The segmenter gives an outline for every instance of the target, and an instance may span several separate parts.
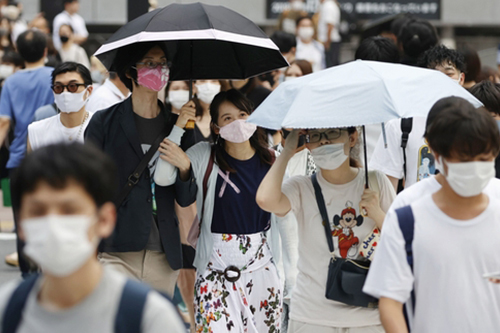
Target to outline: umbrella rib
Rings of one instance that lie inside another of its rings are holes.
[[[371,67],[369,66],[368,66],[370,69],[372,71],[377,75],[382,83],[383,86],[388,95],[389,97],[390,95],[390,101],[392,106],[396,113],[397,114],[399,115],[398,111],[396,111],[396,106],[393,101],[392,95],[387,87],[387,86],[381,75]],[[399,118],[401,118],[400,116]]]

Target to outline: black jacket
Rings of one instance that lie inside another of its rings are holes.
[[[92,118],[85,132],[85,141],[95,144],[111,157],[115,162],[118,168],[119,193],[144,156],[134,118],[131,97],[128,99],[105,110],[96,112]],[[143,250],[147,244],[151,228],[152,214],[152,199],[150,174],[147,167],[138,182],[128,196],[118,208],[117,222],[115,230],[112,236],[101,243],[100,252],[134,252]],[[181,246],[178,223],[174,209],[174,199],[183,205],[187,198],[179,198],[176,194],[175,185],[164,187],[155,185],[158,224],[162,245],[171,268],[175,270],[182,267],[182,259]],[[170,132],[174,124],[171,117],[165,111],[162,104],[160,112],[165,112],[167,131]]]

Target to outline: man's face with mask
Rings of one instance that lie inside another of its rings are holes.
[[[444,63],[438,65],[433,69],[435,69],[443,73],[458,83],[463,87],[465,76],[466,75],[459,70],[458,70],[454,64],[450,62],[442,62]]]

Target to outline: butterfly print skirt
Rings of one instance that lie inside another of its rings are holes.
[[[222,333],[226,332],[249,333],[279,333],[281,324],[282,300],[281,284],[266,237],[262,232],[249,235],[221,234],[213,234],[214,248],[212,256],[207,268],[203,274],[198,273],[195,285],[195,300],[194,298],[196,329],[196,333]]]

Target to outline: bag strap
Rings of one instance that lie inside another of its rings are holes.
[[[167,130],[168,129],[164,128],[155,140],[148,151],[138,165],[134,171],[128,178],[127,182],[122,189],[115,203],[117,207],[120,207],[122,203],[126,198],[129,194],[133,188],[139,181],[142,174],[157,151],[161,143],[167,135]]]
[[[211,150],[210,157],[208,163],[206,171],[205,171],[202,188],[203,192],[203,199],[202,204],[201,215],[199,219],[199,233],[201,233],[201,226],[203,218],[204,212],[205,203],[208,190],[208,180],[212,172],[215,158],[215,150],[213,146],[212,145]]]
[[[114,333],[130,333],[141,332],[141,327],[144,309],[148,294],[151,290],[149,287],[141,283],[128,279],[123,289],[117,313],[115,318],[114,329]]]
[[[415,222],[414,217],[411,206],[406,206],[395,210],[398,219],[398,223],[403,235],[405,242],[405,249],[407,256],[407,261],[413,274],[413,256],[412,245],[414,237],[414,226]],[[410,312],[413,314],[415,310],[416,299],[415,292],[414,288],[411,292],[411,300],[412,308],[411,312],[405,304],[404,309],[405,318],[409,331],[411,331],[409,318]]]
[[[409,134],[411,133],[412,129],[413,122],[413,118],[402,118],[401,121],[402,138],[401,139],[401,148],[403,149],[403,153],[404,165],[403,164],[404,172],[404,178],[406,181],[407,174],[407,170],[406,166],[407,164],[406,153],[406,149],[409,138]]]
[[[22,317],[23,310],[29,295],[39,277],[38,273],[31,275],[20,283],[11,296],[3,314],[2,323],[2,328],[1,332],[6,333],[15,333],[21,321]]]
[[[334,251],[334,247],[330,225],[330,223],[324,200],[322,193],[321,188],[317,180],[317,172],[311,176],[311,181],[312,181],[315,192],[316,201],[323,220],[322,222],[324,227],[325,233],[331,254],[333,255]]]

